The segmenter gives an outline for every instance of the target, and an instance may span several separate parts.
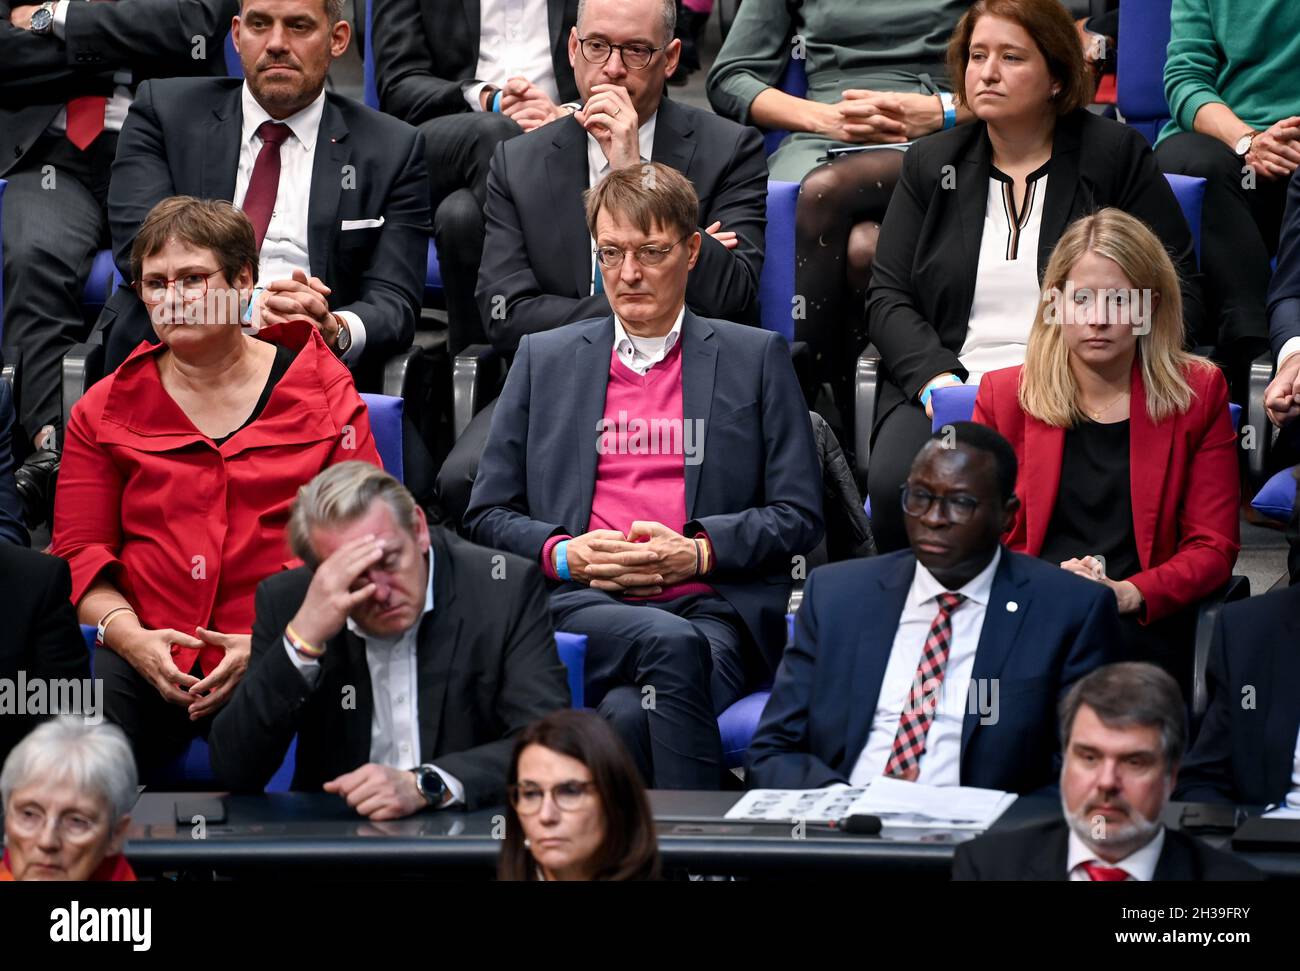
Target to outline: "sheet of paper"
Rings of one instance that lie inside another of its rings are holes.
[[[1270,819],[1300,820],[1300,807],[1295,807],[1284,805],[1263,814],[1261,818]]]
[[[1016,794],[969,787],[934,787],[882,777],[863,787],[838,786],[811,790],[751,790],[725,814],[728,820],[829,822],[860,814],[880,816],[884,825],[894,827],[986,829],[1016,800]]]

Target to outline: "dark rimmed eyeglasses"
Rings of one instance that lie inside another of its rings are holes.
[[[912,488],[906,484],[900,488],[901,503],[904,513],[911,517],[918,518],[925,516],[936,501],[940,504],[940,512],[944,519],[957,524],[969,523],[981,501],[970,496],[958,494],[954,495],[937,496],[923,489]]]
[[[585,59],[591,63],[600,65],[607,62],[615,50],[619,51],[624,67],[635,70],[641,70],[648,66],[654,55],[666,47],[652,47],[641,43],[621,44],[614,44],[598,38],[579,38],[581,51]]]
[[[666,247],[644,245],[631,251],[639,265],[653,267],[661,264],[670,252],[694,233],[688,233],[672,244]],[[597,246],[594,251],[597,259],[602,266],[613,269],[622,265],[627,250],[614,246]]]
[[[159,276],[148,276],[138,281],[134,285],[142,301],[148,304],[157,304],[165,299],[169,288],[174,284],[183,302],[193,302],[201,299],[207,294],[209,278],[223,271],[219,269],[204,274],[191,272],[176,278],[167,278]]]
[[[566,780],[546,789],[532,785],[511,785],[507,787],[508,798],[518,814],[522,816],[534,815],[541,810],[548,791],[557,808],[563,811],[573,811],[581,808],[587,793],[595,787],[593,782],[574,780]]]

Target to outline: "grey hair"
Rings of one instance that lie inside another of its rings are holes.
[[[0,805],[7,806],[14,791],[38,780],[67,779],[78,792],[98,794],[108,802],[112,816],[109,825],[114,825],[130,811],[137,798],[138,776],[134,757],[123,731],[111,723],[92,725],[79,716],[65,715],[40,724],[12,749],[0,773]]]
[[[342,0],[325,0],[325,9],[328,21],[332,27],[343,19],[345,2]],[[374,0],[368,0],[368,2],[374,2]]]
[[[1137,726],[1158,726],[1167,775],[1183,758],[1187,735],[1186,717],[1181,690],[1173,677],[1152,663],[1122,662],[1101,666],[1076,682],[1060,703],[1059,714],[1061,749],[1067,749],[1074,721],[1080,707],[1086,704],[1106,726],[1114,728]]]
[[[676,0],[659,0],[665,32],[665,45],[671,42],[675,35],[676,23]],[[589,0],[579,0],[575,23],[581,25]]]
[[[317,475],[299,491],[291,512],[288,527],[288,537],[292,552],[313,570],[320,565],[310,539],[313,528],[352,522],[366,513],[377,498],[387,503],[397,521],[413,532],[417,521],[417,506],[413,497],[401,482],[377,466],[363,461],[347,461],[330,467]]]

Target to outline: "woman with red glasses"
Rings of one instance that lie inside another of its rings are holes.
[[[258,263],[252,225],[231,204],[177,196],[158,203],[143,223],[130,255],[133,274],[160,343],[142,342],[116,371],[92,387],[71,411],[56,498],[52,551],[70,562],[73,598],[81,623],[98,626],[95,673],[104,683],[106,717],[122,727],[132,744],[143,780],[181,753],[229,699],[248,664],[256,585],[292,560],[283,533],[297,489],[327,466],[355,458],[380,464],[365,409],[346,369],[307,321],[286,321],[247,335],[240,321],[253,289]]]

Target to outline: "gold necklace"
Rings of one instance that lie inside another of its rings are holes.
[[[1121,393],[1104,407],[1095,411],[1085,407],[1084,410],[1090,416],[1093,421],[1098,421],[1102,415],[1131,392],[1127,390]]]

